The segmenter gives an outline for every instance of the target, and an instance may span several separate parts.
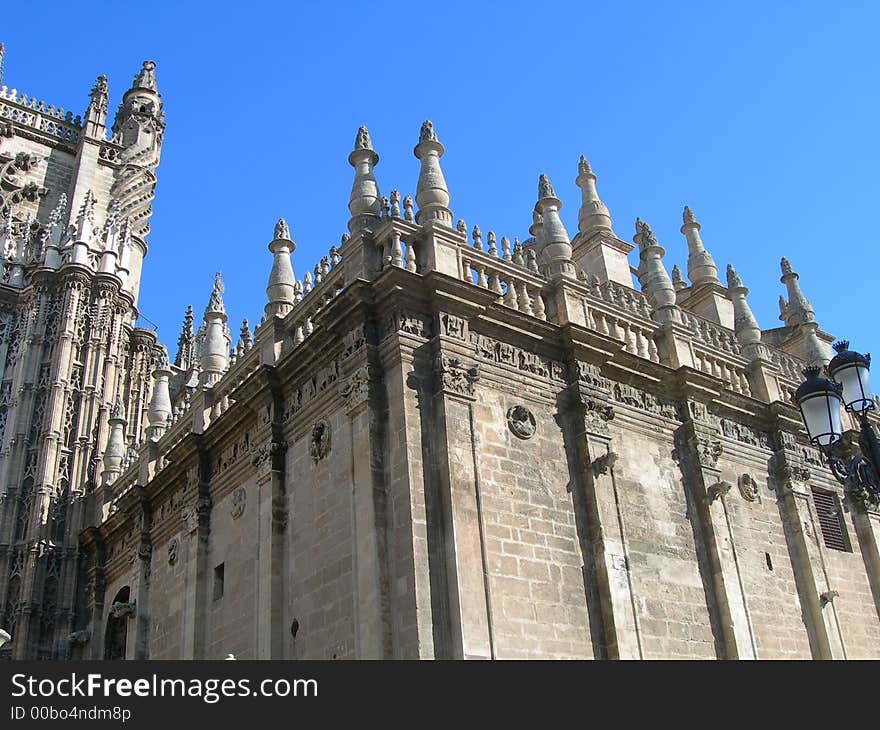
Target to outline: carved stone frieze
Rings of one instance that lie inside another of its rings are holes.
[[[743,424],[737,423],[723,417],[720,421],[720,429],[724,436],[731,438],[743,443],[768,449],[770,448],[770,438],[768,433]]]
[[[441,334],[464,341],[468,339],[468,322],[463,318],[447,313],[441,313],[439,316],[440,330]]]
[[[257,469],[257,478],[266,476],[274,469],[281,469],[280,461],[286,448],[286,443],[272,440],[266,443],[257,448],[256,452],[252,458],[252,463]]]
[[[617,402],[633,407],[651,414],[660,416],[672,420],[678,420],[678,410],[675,402],[669,399],[646,392],[632,386],[619,383],[615,383],[612,389],[613,398]]]
[[[337,361],[333,361],[326,366],[320,369],[317,373],[291,392],[290,396],[286,400],[282,419],[285,423],[310,402],[333,386],[339,380],[339,366]]]
[[[249,431],[246,431],[233,442],[222,449],[216,460],[214,470],[215,475],[222,474],[237,463],[241,459],[245,458],[251,451],[251,435]]]
[[[346,332],[343,338],[343,347],[342,358],[344,359],[349,357],[353,354],[361,349],[366,343],[366,334],[365,325],[361,324]]]
[[[562,363],[539,355],[477,333],[470,332],[470,340],[474,347],[474,354],[479,359],[511,366],[521,371],[543,378],[561,381],[565,380],[565,367]]]
[[[347,411],[352,411],[367,402],[369,397],[369,387],[370,381],[369,368],[365,365],[354,372],[347,380],[343,382],[340,388],[340,394],[344,400]]]
[[[430,319],[424,315],[404,309],[399,309],[387,314],[382,324],[382,339],[399,332],[405,333],[427,339],[432,336],[432,329]]]
[[[583,402],[584,409],[583,412],[585,430],[589,433],[606,436],[611,432],[607,423],[615,417],[615,412],[612,406],[602,401],[591,398],[586,398]]]
[[[459,358],[452,356],[442,355],[437,359],[436,368],[439,382],[439,386],[441,391],[469,398],[474,398],[474,387],[479,375],[479,365],[470,366]]]
[[[577,376],[579,385],[583,388],[605,394],[611,394],[611,382],[601,374],[599,367],[591,363],[577,362]]]
[[[717,465],[718,460],[723,452],[723,448],[722,444],[719,440],[698,435],[695,434],[690,440],[690,444],[700,465],[706,468],[714,469]]]

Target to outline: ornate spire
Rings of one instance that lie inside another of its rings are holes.
[[[364,125],[358,129],[353,150],[349,156],[349,163],[355,168],[355,173],[348,207],[351,215],[348,225],[349,230],[353,234],[360,230],[374,225],[381,218],[382,200],[373,170],[379,160],[379,156],[374,151],[368,131]]]
[[[161,101],[156,89],[155,64],[151,61],[145,61],[131,88],[126,91],[115,116],[112,128],[112,139],[124,148],[120,155],[121,166],[114,172],[114,180],[109,197],[120,200],[122,216],[130,219],[130,230],[133,241],[137,244],[134,255],[141,259],[146,251],[146,239],[150,229],[149,218],[152,213],[151,204],[156,181],[155,170],[159,163],[164,129],[164,115]],[[139,260],[132,265],[133,270],[139,270],[140,264]]]
[[[612,232],[612,220],[607,208],[598,195],[596,187],[597,178],[583,154],[579,159],[577,185],[581,189],[582,200],[578,215],[578,227],[580,232],[588,236],[601,231]]]
[[[90,101],[85,114],[83,126],[83,132],[85,136],[91,139],[104,140],[106,136],[106,122],[108,102],[108,86],[106,76],[100,74],[91,90],[90,95]]]
[[[214,283],[211,295],[204,316],[204,340],[199,352],[200,380],[201,385],[211,385],[219,379],[228,367],[228,352],[231,341],[225,324],[227,320],[222,295],[224,289],[221,277],[218,272],[214,278]]]
[[[191,305],[187,305],[182,327],[178,340],[178,347],[176,356],[174,362],[175,366],[184,370],[191,368],[193,364],[193,351],[195,335],[193,325],[193,309]]]
[[[791,326],[815,321],[815,316],[813,308],[802,292],[798,281],[800,277],[793,270],[788,260],[784,256],[780,263],[782,274],[780,281],[787,287],[788,301],[785,306],[782,318],[787,326]]]
[[[438,140],[431,121],[427,120],[422,124],[418,143],[414,149],[414,154],[421,164],[416,193],[416,202],[419,208],[416,217],[416,222],[422,224],[434,221],[451,227],[453,216],[448,206],[450,197],[440,164],[440,158],[444,153],[444,147]]]
[[[676,293],[662,260],[665,251],[658,243],[650,227],[640,219],[636,218],[636,233],[633,239],[640,249],[640,263],[638,269],[638,277],[643,292],[647,295],[652,306],[654,319],[666,322],[680,320],[680,314],[676,305]]]
[[[695,288],[709,284],[720,284],[717,275],[717,266],[709,253],[704,247],[699,233],[701,228],[690,208],[685,206],[683,212],[683,224],[679,230],[686,236],[689,253],[687,265],[689,279]]]
[[[281,217],[275,227],[275,238],[269,245],[269,249],[273,256],[273,263],[266,290],[268,300],[264,310],[267,317],[287,315],[294,303],[294,285],[296,280],[291,262],[291,254],[295,249],[296,245],[290,238],[290,233],[285,220]]]
[[[546,175],[540,174],[538,185],[538,199],[535,209],[541,216],[539,237],[539,241],[543,246],[542,254],[543,260],[547,265],[548,274],[553,278],[560,276],[575,278],[575,269],[572,259],[572,249],[567,232],[559,216],[559,211],[562,206],[561,201],[556,197],[551,183]]]
[[[755,318],[747,301],[748,290],[743,284],[739,276],[732,265],[728,263],[726,273],[728,287],[734,310],[734,326],[736,337],[742,348],[743,355],[750,360],[759,359],[770,359],[766,346],[761,343],[761,330]]]

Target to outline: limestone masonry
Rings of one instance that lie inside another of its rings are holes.
[[[421,165],[414,196],[380,192],[374,172],[379,159],[365,127],[358,129],[349,161],[354,170],[347,234],[312,269],[297,277],[291,230],[279,219],[268,245],[264,317],[232,336],[218,275],[202,310],[187,309],[173,361],[152,330],[136,326],[138,297],[165,121],[153,63],[146,61],[109,122],[107,79],[98,76],[82,118],[2,85],[0,94],[0,626],[14,637],[0,655],[19,658],[480,658],[880,658],[880,512],[847,498],[807,439],[791,397],[806,364],[828,362],[832,337],[821,330],[792,265],[782,258],[781,327],[761,330],[748,305],[748,290],[730,265],[723,281],[688,207],[681,228],[689,253],[686,273],[663,266],[664,250],[647,224],[638,219],[632,245],[617,236],[589,163],[581,156],[576,179],[581,195],[577,234],[569,239],[552,182],[541,175],[529,234],[521,243],[455,220],[441,165],[444,148],[431,122],[424,122],[413,152]]]

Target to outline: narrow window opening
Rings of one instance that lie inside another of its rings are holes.
[[[765,557],[766,563],[768,570],[773,571],[773,566],[771,557],[769,553],[770,552],[765,552]]]
[[[222,598],[224,591],[225,565],[222,563],[215,567],[214,572],[213,595],[213,601]]]

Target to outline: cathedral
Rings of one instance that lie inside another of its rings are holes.
[[[165,123],[154,62],[145,61],[110,119],[107,78],[98,76],[82,117],[0,85],[0,623],[12,638],[0,651],[4,659],[437,659],[880,658],[880,511],[845,492],[809,441],[792,398],[806,365],[828,363],[833,337],[822,330],[792,264],[781,259],[781,326],[762,329],[750,309],[747,287],[730,264],[720,273],[694,212],[685,206],[680,229],[688,252],[686,273],[664,265],[664,250],[647,223],[637,219],[632,244],[618,235],[587,159],[577,163],[578,229],[572,237],[560,219],[561,200],[547,176],[538,177],[531,227],[512,240],[456,219],[442,169],[442,133],[428,121],[412,134],[419,171],[412,196],[378,187],[377,155],[366,127],[357,130],[348,160],[353,170],[346,235],[317,262],[299,262],[286,221],[268,222],[264,313],[255,327],[227,323],[220,276],[202,293],[205,309],[187,310],[173,356],[151,328],[138,327],[138,299]]]

